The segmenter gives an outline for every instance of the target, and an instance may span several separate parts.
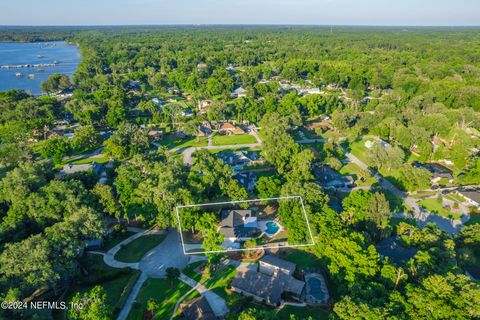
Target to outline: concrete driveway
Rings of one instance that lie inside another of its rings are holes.
[[[165,270],[169,267],[173,267],[181,270],[189,263],[189,256],[183,254],[183,251],[179,235],[177,231],[170,231],[161,243],[146,254],[139,263],[139,269],[148,276],[154,278],[158,278],[165,277],[166,273]]]

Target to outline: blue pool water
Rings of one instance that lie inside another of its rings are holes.
[[[280,227],[274,222],[272,221],[270,221],[266,223],[266,233],[269,234],[273,235],[274,234],[278,231]]]
[[[322,283],[320,279],[314,278],[312,277],[307,280],[307,283],[309,287],[309,292],[315,299],[320,301],[325,299],[327,297],[326,296],[322,289]]]

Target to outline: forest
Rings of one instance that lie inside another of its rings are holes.
[[[142,27],[0,28],[0,41],[37,41],[64,40],[78,45],[83,59],[71,80],[61,75],[51,76],[42,86],[44,96],[35,97],[19,89],[0,93],[0,301],[31,300],[48,292],[54,298],[66,293],[79,274],[78,262],[91,239],[106,238],[111,225],[136,223],[161,229],[178,227],[173,211],[177,205],[287,195],[302,195],[316,243],[305,250],[326,273],[333,300],[322,309],[333,319],[480,319],[480,283],[465,274],[466,267],[480,267],[480,219],[465,225],[455,234],[448,234],[432,222],[421,228],[413,218],[400,218],[394,214],[408,207],[379,184],[344,194],[329,191],[316,180],[313,168],[324,164],[336,170],[344,167],[345,152],[354,151],[357,141],[372,135],[392,147],[373,146],[363,160],[404,193],[430,189],[432,173],[411,163],[452,162],[452,187],[480,186],[480,34],[476,28],[279,27],[226,26],[196,27]],[[185,163],[179,150],[185,141],[199,147],[204,121],[246,123],[258,126],[262,144],[258,151],[271,169],[271,174],[260,177],[254,190],[250,192],[234,178],[235,171],[209,150],[194,151],[192,164]],[[101,183],[98,171],[60,174],[72,159],[100,149],[105,160],[107,183]],[[419,250],[402,265],[380,255],[375,245],[394,235],[403,246]],[[68,319],[110,319],[105,299],[74,298],[93,305],[83,311],[68,313]],[[314,131],[314,138],[333,132],[322,144],[307,148],[298,136],[312,121],[326,118],[334,129]],[[274,319],[269,312],[246,303],[231,305],[229,319]],[[307,237],[285,207],[279,208],[286,227],[300,241]],[[34,311],[0,310],[0,318],[39,319]],[[206,234],[214,227],[206,221],[196,221],[194,211],[184,213],[185,228],[199,225]],[[73,128],[71,139],[57,129],[66,122]],[[152,127],[162,132],[164,141],[158,142],[149,135]],[[305,88],[319,88],[320,94],[298,94]],[[224,255],[210,255],[208,263],[215,266]],[[203,113],[198,106],[206,100],[212,101]],[[221,240],[212,238],[209,249],[216,248]],[[241,96],[232,94],[239,87],[246,91]],[[361,172],[362,178],[373,178],[368,172]],[[305,319],[293,313],[290,319]]]

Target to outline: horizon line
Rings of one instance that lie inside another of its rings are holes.
[[[219,23],[211,23],[207,24],[201,23],[161,23],[157,24],[74,24],[70,25],[66,24],[0,24],[0,28],[3,27],[149,27],[188,26],[192,27],[213,26],[272,26],[280,27],[278,26],[299,27],[386,27],[390,28],[401,27],[428,28],[459,28],[480,27],[480,24],[463,24],[465,25],[458,24],[446,25],[440,24],[436,25],[408,24],[394,24],[390,25],[376,24],[306,24],[272,23],[235,23],[231,24]]]

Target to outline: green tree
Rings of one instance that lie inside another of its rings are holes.
[[[43,142],[40,150],[40,154],[46,159],[51,158],[53,159],[54,163],[58,164],[62,162],[63,158],[69,154],[71,150],[71,145],[69,140],[64,136],[53,135],[48,139]]]
[[[72,140],[72,145],[74,149],[80,151],[84,151],[89,150],[100,145],[102,141],[102,137],[95,128],[91,125],[86,125],[79,128],[75,130]]]
[[[70,319],[81,320],[107,320],[111,318],[110,316],[111,314],[110,310],[106,304],[106,293],[104,289],[100,286],[96,286],[88,291],[84,293],[77,292],[70,302],[74,305],[83,306],[80,308],[70,308],[68,311],[68,316]]]

